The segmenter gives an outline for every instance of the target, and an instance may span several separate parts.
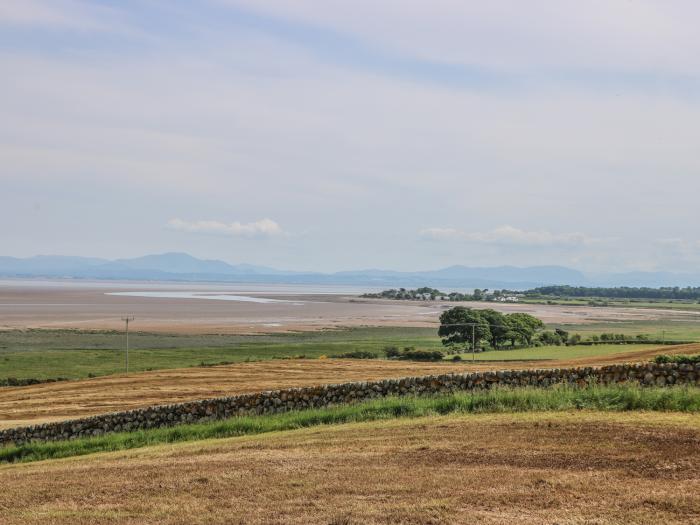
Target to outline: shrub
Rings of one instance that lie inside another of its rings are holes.
[[[234,362],[230,361],[223,361],[216,363],[208,363],[204,361],[202,361],[196,366],[206,368],[218,366],[229,365],[234,364]],[[153,370],[152,367],[151,369],[147,369],[149,370]]]
[[[351,351],[353,352],[348,352],[331,356],[331,357],[335,358],[354,359],[375,359],[379,356],[375,353],[367,351]]]
[[[554,346],[560,346],[562,343],[562,339],[561,335],[555,332],[551,331],[543,331],[539,336],[539,340],[543,345]]]
[[[435,361],[443,359],[444,355],[441,351],[436,351],[415,349],[415,347],[406,347],[400,350],[395,346],[386,346],[384,350],[385,355],[389,358],[424,361]]]
[[[419,350],[407,350],[405,349],[402,353],[400,357],[401,359],[421,361],[436,361],[444,359],[444,355],[441,351]]]
[[[655,357],[654,360],[655,362],[660,364],[667,363],[690,364],[700,363],[700,354],[690,355],[670,355],[662,354]]]
[[[400,350],[395,346],[385,346],[383,350],[387,358],[396,358],[400,356],[401,354]]]
[[[38,384],[47,383],[51,383],[63,381],[67,381],[69,379],[60,377],[58,378],[38,379],[34,378],[19,378],[9,377],[4,379],[0,379],[0,387],[7,387],[28,386]]]
[[[579,344],[582,340],[582,336],[579,334],[573,334],[575,335],[571,335],[569,339],[567,344],[570,345],[574,346]]]
[[[452,361],[461,361],[462,359],[460,355],[455,355],[452,357]]]

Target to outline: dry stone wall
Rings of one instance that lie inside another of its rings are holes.
[[[0,431],[0,445],[21,444],[32,441],[51,441],[103,435],[109,433],[170,426],[186,423],[204,422],[237,416],[268,414],[354,402],[387,396],[426,395],[491,388],[495,386],[524,386],[547,387],[558,382],[584,386],[591,378],[602,384],[633,382],[651,386],[662,386],[679,384],[700,386],[700,364],[663,364],[649,363],[618,365],[595,368],[516,370],[427,376],[287,389],[158,406],[79,419]]]

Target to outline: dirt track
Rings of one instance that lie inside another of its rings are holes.
[[[687,524],[700,522],[700,417],[688,414],[579,412],[449,416],[320,427],[265,435],[170,445],[33,464],[0,466],[0,506],[3,524],[225,524],[233,523],[346,524],[364,523],[615,524]]]
[[[245,363],[207,368],[194,368],[154,371],[125,376],[121,375],[69,382],[52,383],[15,388],[0,388],[0,429],[136,408],[153,405],[281,388],[453,372],[457,371],[601,365],[624,362],[643,361],[661,353],[691,353],[700,351],[700,344],[696,344],[620,353],[614,355],[554,361],[491,363],[417,363],[381,360],[286,360]]]

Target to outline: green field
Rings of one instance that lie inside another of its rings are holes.
[[[568,306],[592,306],[594,302],[601,306],[640,308],[663,309],[696,311],[700,311],[700,302],[691,300],[668,300],[634,299],[606,298],[594,297],[586,298],[582,297],[570,298],[530,298],[527,297],[520,299],[520,303],[531,304],[544,304]]]
[[[436,350],[444,350],[434,328],[410,328],[382,327],[378,328],[351,328],[340,330],[267,335],[182,335],[141,333],[137,332],[130,335],[130,371],[140,371],[282,358],[331,356],[353,351],[369,351],[383,356],[383,347],[392,346]],[[0,330],[0,378],[73,379],[121,373],[125,369],[124,334],[111,331],[42,330]],[[700,322],[657,322],[629,323],[621,322],[584,325],[560,325],[564,329],[587,336],[604,332],[624,333],[633,336],[642,332],[660,340],[663,335],[668,341],[700,340]],[[545,347],[480,353],[476,358],[484,360],[563,359],[630,351],[646,345],[599,345],[592,347]],[[470,360],[471,353],[463,357]]]
[[[303,356],[314,358],[324,355],[330,356],[351,351],[371,351],[381,355],[384,346],[391,345],[438,349],[443,348],[433,328],[354,328],[341,330],[271,335],[181,335],[130,333],[129,371],[187,367],[228,362],[254,361]],[[85,332],[69,330],[0,331],[0,379],[9,377],[45,379],[52,378],[83,378],[124,372],[124,335],[116,332]]]
[[[547,346],[507,350],[487,351],[474,355],[470,353],[460,354],[463,360],[470,360],[474,357],[477,361],[543,360],[558,359],[569,359],[608,355],[652,348],[656,348],[660,345],[648,344],[629,344],[625,345],[607,344],[586,346]],[[450,359],[452,355],[445,358]]]
[[[672,341],[700,341],[700,319],[684,321],[674,320],[652,321],[629,321],[601,322],[586,324],[564,324],[554,325],[550,328],[561,328],[568,331],[572,334],[580,334],[585,338],[593,334],[610,333],[621,333],[633,337],[638,334],[644,334],[653,339]]]

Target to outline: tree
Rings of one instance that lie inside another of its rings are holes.
[[[570,345],[578,345],[582,340],[582,336],[579,334],[573,334],[575,335],[571,335],[568,341],[569,346]]]
[[[469,345],[475,352],[475,347],[484,339],[489,339],[491,335],[488,321],[478,311],[467,308],[461,306],[457,306],[442,313],[440,317],[440,326],[438,332],[444,346],[452,348],[462,346],[466,349]],[[474,336],[474,344],[471,343]]]
[[[532,341],[537,331],[544,328],[544,323],[539,319],[531,315],[524,313],[512,313],[505,316],[508,324],[512,333],[509,335],[517,334],[518,338],[528,345],[532,345]]]
[[[562,329],[558,328],[555,329],[556,334],[560,336],[561,341],[565,343],[568,341],[569,337],[569,333],[566,331]]]
[[[480,315],[488,322],[490,331],[490,338],[491,346],[496,349],[500,347],[502,343],[508,340],[508,338],[510,327],[507,323],[505,315],[492,309],[479,310]]]
[[[563,343],[560,335],[553,331],[544,331],[539,334],[539,339],[544,345],[551,346],[559,346]]]

